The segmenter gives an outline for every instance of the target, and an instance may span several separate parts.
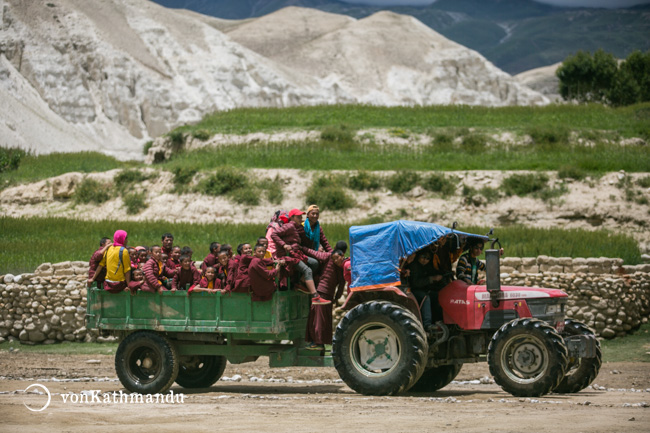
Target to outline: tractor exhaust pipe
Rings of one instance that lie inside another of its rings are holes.
[[[485,251],[486,259],[486,280],[487,290],[490,294],[491,300],[494,307],[497,308],[499,303],[498,296],[501,291],[500,278],[500,251],[501,245],[497,239],[492,241],[490,248]],[[495,243],[499,244],[499,249],[495,249]]]

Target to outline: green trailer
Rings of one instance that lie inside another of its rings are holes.
[[[303,348],[310,307],[309,296],[295,291],[278,291],[269,302],[252,301],[250,295],[238,293],[211,293],[164,292],[160,294],[143,292],[114,294],[92,287],[88,292],[86,327],[120,337],[121,341],[116,354],[115,364],[118,377],[127,390],[142,393],[163,393],[175,382],[186,388],[201,388],[210,386],[220,379],[227,362],[235,364],[255,361],[261,356],[268,356],[270,367],[305,366],[334,366],[329,351],[314,351]]]

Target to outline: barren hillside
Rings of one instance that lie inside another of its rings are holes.
[[[0,39],[0,146],[19,146],[40,153],[59,151],[98,150],[126,159],[140,157],[143,142],[182,124],[194,122],[213,111],[248,106],[285,106],[360,102],[384,105],[419,104],[522,105],[547,103],[547,98],[522,86],[476,53],[442,37],[412,17],[383,12],[361,20],[307,9],[288,8],[262,18],[241,22],[228,22],[164,8],[146,0],[113,0],[90,2],[83,0],[62,0],[51,2],[9,0],[3,2]]]

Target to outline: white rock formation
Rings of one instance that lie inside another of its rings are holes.
[[[541,93],[551,100],[559,102],[563,100],[562,99],[559,93],[559,80],[555,74],[558,68],[562,63],[560,61],[559,63],[522,72],[514,76],[519,82],[521,84]]]
[[[0,72],[0,146],[18,146],[40,152],[98,150],[123,158],[141,157],[141,143],[178,125],[197,121],[208,112],[246,106],[281,106],[360,102],[387,105],[414,104],[450,104],[495,105],[547,103],[546,98],[522,86],[478,54],[444,38],[413,18],[384,12],[359,20],[308,9],[288,8],[255,20],[231,22],[168,9],[145,0],[58,0],[51,2],[0,0]]]

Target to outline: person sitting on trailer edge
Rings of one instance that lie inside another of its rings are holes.
[[[271,299],[276,289],[275,279],[278,275],[281,267],[286,263],[281,259],[274,264],[273,259],[265,259],[266,247],[261,244],[256,244],[254,249],[253,258],[248,269],[248,273],[250,280],[253,301],[266,301]],[[268,270],[267,267],[275,265],[273,270]]]
[[[216,278],[216,271],[214,267],[207,267],[205,272],[198,285],[191,286],[188,291],[188,295],[193,292],[202,292],[215,293],[220,291],[219,282]]]

